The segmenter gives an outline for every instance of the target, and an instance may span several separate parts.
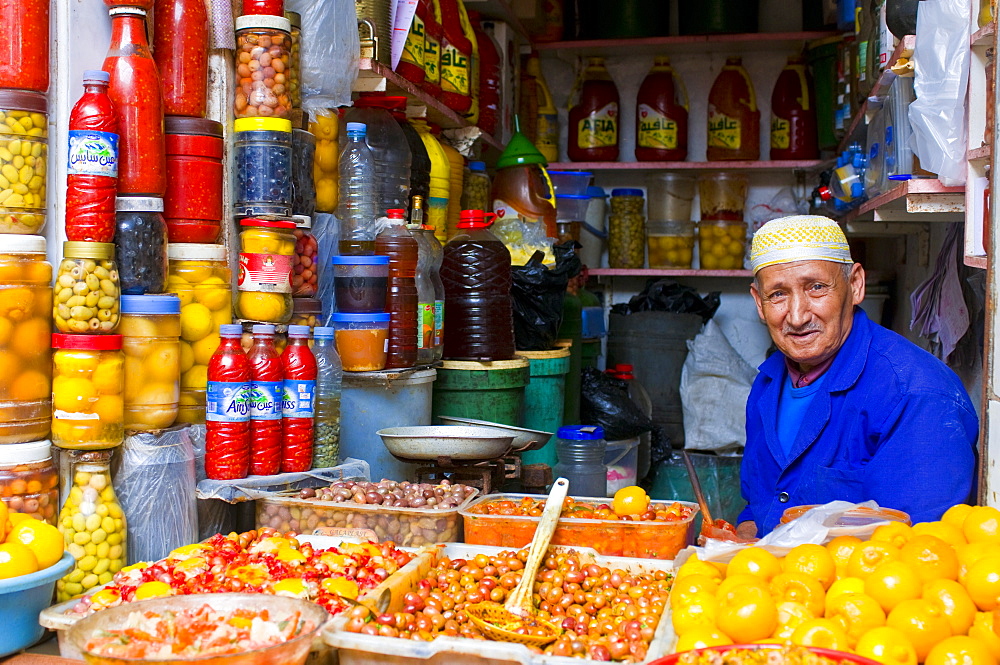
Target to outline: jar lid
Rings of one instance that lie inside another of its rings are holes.
[[[168,157],[177,156],[184,156],[205,157],[210,159],[221,160],[224,152],[224,142],[221,136],[215,136],[199,134],[165,134],[165,152]]]
[[[51,459],[51,441],[46,439],[32,442],[7,444],[0,446],[0,466],[38,462]]]
[[[309,297],[302,298],[293,298],[293,314],[322,314],[322,303],[317,299]]]
[[[246,29],[258,28],[282,30],[287,33],[291,31],[291,22],[283,16],[263,15],[256,15],[242,15],[237,17],[235,23],[235,30],[238,31]]]
[[[132,196],[117,196],[115,206],[116,212],[163,212],[164,208],[163,198]]]
[[[385,255],[365,255],[361,256],[341,255],[336,255],[331,257],[330,262],[331,265],[388,265],[389,261],[389,256]]]
[[[0,253],[7,254],[37,253],[42,254],[46,253],[46,241],[43,236],[14,234],[4,235],[2,242],[3,247],[0,249]]]
[[[245,218],[240,221],[240,226],[258,227],[282,229],[295,229],[295,223],[289,220],[268,220],[257,218]]]
[[[289,11],[285,11],[284,16],[289,22],[291,26],[296,27],[301,27],[301,16],[299,12]]]
[[[226,246],[215,244],[185,243],[169,243],[167,246],[167,254],[168,260],[191,260],[214,261],[226,261]]]
[[[611,196],[615,197],[622,196],[628,196],[643,197],[643,190],[634,188],[616,188],[612,189]]]
[[[44,94],[32,91],[14,90],[6,89],[8,90],[0,90],[0,109],[5,110],[22,110],[47,114],[48,110],[47,105],[47,100]]]
[[[308,338],[310,335],[310,327],[306,325],[289,325],[287,329],[287,335],[289,338],[298,337],[303,337]]]
[[[123,294],[120,298],[120,308],[122,314],[135,315],[180,314],[180,298],[174,294],[152,295],[141,295]]]
[[[486,171],[486,166],[485,162],[481,161],[471,161],[469,164],[469,168],[471,171],[484,172]]]
[[[306,229],[311,229],[312,225],[312,217],[305,215],[293,215],[292,218],[296,227]]]
[[[98,335],[53,333],[51,337],[52,341],[52,347],[57,349],[88,350],[100,351],[105,350],[120,350],[122,345],[122,335],[115,334],[111,335]]]
[[[578,425],[560,427],[557,432],[558,439],[575,440],[600,440],[604,438],[604,432],[603,428],[599,426]]]
[[[83,241],[65,241],[63,244],[63,258],[83,259],[114,260],[115,245],[112,243],[103,243]]]
[[[166,134],[188,134],[223,137],[223,124],[206,118],[201,118],[181,116],[166,116],[164,119],[164,128]]]
[[[557,194],[555,199],[580,200],[588,200],[593,197],[585,194],[581,195],[565,194]]]
[[[275,326],[272,324],[254,324],[251,330],[252,334],[262,334],[273,335],[275,332]]]
[[[390,321],[390,314],[377,312],[371,313],[342,313],[338,312],[332,314],[331,319],[333,322],[346,323],[387,323]]]
[[[314,339],[318,339],[333,338],[336,330],[332,327],[318,326],[313,329],[313,335]]]
[[[593,176],[593,172],[575,171],[559,171],[547,170],[550,176],[553,175],[559,175],[574,176],[590,178]]]
[[[292,129],[292,125],[290,120],[281,118],[265,117],[254,117],[252,118],[239,118],[234,121],[234,131],[238,132],[261,131],[274,131],[291,133]]]

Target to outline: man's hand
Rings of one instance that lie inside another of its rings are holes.
[[[754,521],[748,520],[739,524],[736,528],[736,533],[738,537],[744,540],[748,540],[756,538],[757,532],[757,527]]]

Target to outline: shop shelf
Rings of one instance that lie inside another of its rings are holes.
[[[606,276],[645,277],[702,277],[725,278],[751,278],[754,274],[749,270],[711,270],[689,269],[666,269],[648,268],[632,269],[610,268],[595,268],[588,271],[589,276]]]
[[[897,76],[888,68],[906,54],[912,54],[915,44],[915,35],[906,35],[900,41],[889,58],[887,68],[883,71],[875,82],[868,96],[869,98],[884,96]],[[869,113],[869,104],[867,100],[852,118],[844,137],[838,147],[838,153],[844,151],[851,142],[859,128],[865,126]]]
[[[563,41],[535,44],[537,51],[558,51],[562,54],[596,56],[651,54],[666,54],[688,52],[703,52],[711,50],[716,45],[724,46],[728,52],[739,53],[751,51],[778,51],[800,48],[802,43],[837,35],[837,32],[816,31],[811,32],[747,33],[712,35],[688,35],[609,40],[583,40]]]
[[[624,161],[612,162],[554,162],[547,167],[551,170],[619,171],[647,171],[680,170],[714,172],[722,170],[729,171],[778,171],[801,170],[820,170],[835,163],[830,160],[782,160],[774,161],[763,160],[757,161],[696,162],[691,161],[653,162]]]
[[[857,209],[844,216],[841,221],[850,227],[864,222],[901,223],[951,222],[961,219],[965,210],[965,187],[947,187],[936,179],[911,179],[864,203]],[[855,226],[856,231],[862,228]]]
[[[988,145],[977,148],[969,149],[967,153],[967,158],[969,161],[990,160],[991,158],[991,146]]]
[[[970,38],[970,45],[974,47],[981,46],[991,46],[994,40],[994,36],[996,31],[996,21],[993,20],[972,34]]]

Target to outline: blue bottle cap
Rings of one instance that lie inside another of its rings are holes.
[[[108,83],[110,79],[110,75],[108,72],[101,70],[85,70],[83,73],[83,83]]]
[[[313,328],[313,333],[314,339],[329,338],[333,338],[336,330],[332,327],[321,326]]]
[[[601,440],[605,437],[603,428],[599,426],[578,425],[560,427],[557,432],[558,439],[573,440]]]
[[[366,135],[367,128],[365,123],[353,122],[348,122],[346,128],[347,133],[351,134],[351,133],[363,135]]]
[[[173,294],[155,295],[135,295],[127,294],[121,296],[120,305],[122,314],[137,315],[180,314],[180,300],[178,296]]]
[[[391,314],[382,312],[366,313],[337,313],[332,314],[331,320],[336,323],[389,323]]]
[[[337,255],[331,257],[330,261],[331,265],[388,265],[389,261],[389,256],[385,255],[373,255],[351,256]]]
[[[289,325],[287,331],[287,335],[289,338],[294,337],[304,337],[308,338],[310,334],[310,330],[309,326],[301,325]]]
[[[486,167],[485,162],[481,161],[473,161],[469,163],[469,169],[473,171],[479,171],[486,172]]]
[[[275,331],[275,326],[271,324],[254,324],[252,327],[252,334],[266,334],[273,335]]]
[[[229,338],[242,336],[242,326],[238,324],[224,324],[219,327],[220,336]]]

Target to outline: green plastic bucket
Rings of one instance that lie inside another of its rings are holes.
[[[436,418],[441,415],[476,419],[521,427],[526,388],[530,379],[529,361],[523,357],[510,360],[486,362],[445,360],[437,372],[432,401],[432,417]]]
[[[734,524],[746,504],[741,495],[740,469],[743,455],[725,456],[689,451],[688,454],[697,473],[707,502],[713,518],[726,520]],[[656,468],[648,489],[649,496],[656,501],[695,501],[694,494],[686,467],[680,454],[675,454]]]
[[[530,364],[530,380],[525,389],[524,398],[523,424],[525,428],[555,433],[562,426],[566,379],[566,375],[570,370],[571,358],[570,349],[556,349],[547,351],[518,351],[518,355],[528,359]],[[521,457],[524,464],[547,464],[553,467],[557,461],[556,454],[555,434],[542,449],[522,453]]]

